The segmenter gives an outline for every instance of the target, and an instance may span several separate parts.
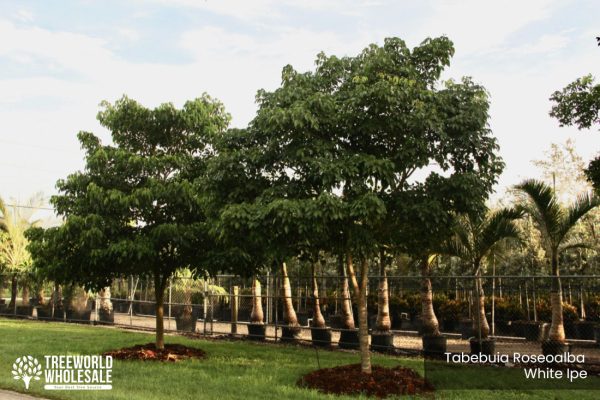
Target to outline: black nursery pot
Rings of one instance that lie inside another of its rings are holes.
[[[541,342],[542,348],[542,352],[544,356],[551,355],[555,355],[562,354],[566,352],[570,352],[571,347],[569,343],[551,340],[546,340]]]
[[[523,323],[523,335],[527,341],[539,341],[540,339],[542,324],[541,322],[532,321],[528,321]]]
[[[295,342],[295,341],[299,340],[301,331],[300,327],[294,327],[284,326],[286,327],[282,327],[281,338],[279,339],[283,342]]]
[[[43,306],[39,306],[41,307],[37,307],[37,318],[43,320],[48,320],[52,318],[52,308]]]
[[[464,319],[460,321],[459,326],[459,330],[461,334],[461,338],[464,339],[468,339],[472,337],[474,332],[473,327],[473,320],[469,319]]]
[[[52,320],[59,321],[64,321],[65,319],[65,312],[64,308],[55,307],[54,310],[52,318]]]
[[[108,325],[110,324],[114,324],[114,309],[109,311],[101,308],[98,311],[98,323],[100,324],[104,324]]]
[[[358,329],[353,329],[349,330],[345,329],[340,331],[340,339],[339,337],[338,347],[344,349],[359,349],[360,345],[359,340]]]
[[[261,340],[259,341],[265,340],[266,334],[266,326],[263,324],[258,324],[252,323],[248,325],[247,324],[248,330],[248,338],[252,340]]]
[[[26,305],[24,306],[17,306],[16,309],[16,314],[20,316],[25,316],[30,317],[33,315],[33,311],[34,307],[30,305]]]
[[[197,317],[193,316],[177,316],[176,319],[176,328],[178,331],[195,332],[196,330]]]
[[[593,328],[595,338],[597,346],[598,345],[600,345],[600,324],[595,324]]]
[[[443,336],[439,335],[424,335],[422,338],[424,356],[436,358],[442,358],[447,348],[447,338]]]
[[[496,343],[495,339],[489,338],[483,338],[480,340],[474,337],[469,340],[470,344],[471,354],[479,354],[479,353],[487,355],[491,355],[495,353],[495,343]]]
[[[383,332],[379,333],[375,332],[371,334],[371,350],[379,352],[385,352],[383,353],[392,352],[394,349],[393,341],[394,335],[389,332]]]
[[[66,312],[66,316],[67,322],[71,322],[89,324],[92,322],[90,318],[91,318],[91,310],[79,310],[67,309]]]
[[[331,337],[332,339],[331,329],[326,327],[311,327],[311,334],[312,344],[316,346],[323,347],[327,347],[331,346]]]
[[[594,330],[595,324],[591,321],[578,321],[574,323],[577,339],[586,340],[594,340]]]

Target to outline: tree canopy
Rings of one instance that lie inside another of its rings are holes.
[[[554,92],[550,98],[554,104],[551,109],[550,115],[558,120],[561,126],[575,126],[579,129],[589,129],[600,122],[600,84],[595,84],[592,75],[587,75],[574,81],[561,90]],[[585,172],[588,179],[594,186],[596,190],[600,190],[600,157],[597,157],[590,162]]]
[[[485,89],[468,78],[440,83],[440,76],[454,53],[453,43],[445,37],[428,39],[411,51],[400,38],[387,38],[382,46],[372,44],[357,55],[340,58],[319,53],[314,71],[298,72],[289,65],[283,68],[281,86],[272,91],[259,90],[257,97],[259,110],[247,129],[233,132],[232,144],[224,147],[215,160],[221,172],[213,190],[223,201],[217,216],[220,232],[224,236],[267,237],[272,256],[280,259],[301,254],[314,254],[321,250],[353,254],[361,260],[361,270],[366,282],[366,260],[379,254],[382,246],[406,251],[432,247],[434,242],[451,234],[451,213],[481,209],[504,165],[496,153],[498,146],[487,125],[489,102]],[[235,187],[233,194],[224,192],[225,187]]]
[[[215,153],[210,143],[226,129],[229,119],[221,103],[205,95],[195,100],[186,102],[181,110],[170,104],[163,104],[154,109],[148,109],[125,96],[113,104],[104,101],[98,116],[99,122],[111,132],[113,144],[103,145],[97,136],[89,132],[80,132],[78,137],[85,152],[85,169],[70,175],[56,184],[60,194],[52,197],[51,202],[64,220],[63,225],[45,230],[38,229],[30,232],[32,243],[30,247],[36,267],[58,282],[73,282],[97,289],[109,285],[112,279],[133,274],[153,277],[157,304],[157,347],[163,347],[162,311],[164,291],[168,278],[179,268],[210,270],[215,264],[208,262],[207,256],[215,247],[208,228],[202,201],[195,180],[206,172],[206,161]]]

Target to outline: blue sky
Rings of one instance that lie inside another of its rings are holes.
[[[467,74],[491,92],[491,129],[498,139],[507,167],[498,187],[499,191],[523,178],[539,175],[530,160],[541,158],[551,142],[559,143],[574,137],[579,153],[587,160],[600,151],[600,135],[597,131],[579,132],[572,128],[561,128],[548,115],[550,93],[586,73],[598,74],[600,51],[594,40],[599,35],[600,2],[563,0],[492,1],[478,0],[379,1],[203,0],[114,0],[98,1],[66,1],[0,1],[0,150],[0,197],[25,199],[38,190],[53,195],[55,181],[82,167],[82,155],[75,135],[80,130],[91,130],[106,139],[110,136],[94,120],[101,100],[114,101],[124,93],[150,107],[167,101],[178,105],[205,92],[222,100],[233,117],[233,126],[243,126],[255,115],[254,95],[259,88],[273,89],[279,84],[281,67],[289,63],[299,70],[310,69],[319,50],[338,55],[354,55],[371,42],[381,43],[385,37],[399,36],[413,47],[429,36],[446,35],[455,42],[456,54],[444,78],[459,78]]]

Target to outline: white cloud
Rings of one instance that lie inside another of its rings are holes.
[[[134,42],[138,41],[141,37],[141,36],[140,32],[134,29],[123,27],[121,27],[116,29],[116,30],[120,37],[130,42]]]
[[[156,2],[169,6],[179,6],[203,9],[218,14],[231,16],[243,20],[274,18],[280,17],[282,15],[273,8],[281,2],[273,0],[254,0],[250,1],[244,0],[153,0]]]
[[[349,15],[359,15],[359,10],[368,7],[382,6],[384,4],[380,1],[370,0],[362,0],[349,2],[345,0],[304,0],[302,1],[294,0],[182,0],[152,0],[155,2],[168,6],[176,6],[189,8],[202,9],[217,14],[231,17],[248,22],[271,21],[279,19],[290,14],[289,10],[298,9],[321,12],[326,11]]]
[[[421,36],[434,36],[445,34],[453,40],[458,54],[486,53],[505,43],[510,35],[535,22],[549,17],[554,9],[566,1],[558,0],[506,0],[502,1],[462,0],[446,0],[444,1],[435,1],[430,4],[434,13],[429,19],[425,21],[420,32]]]
[[[0,20],[0,38],[13,38],[13,40],[0,40],[0,56],[31,56],[41,59],[43,64],[53,63],[65,69],[88,75],[93,71],[108,66],[112,61],[113,55],[105,48],[106,44],[104,40],[69,32],[55,32],[35,27],[29,27],[21,28],[6,20]]]
[[[516,54],[524,55],[533,54],[551,54],[565,48],[570,43],[570,38],[564,33],[560,33],[558,34],[547,34],[540,37],[534,42],[525,44],[511,49],[506,49],[504,53],[505,55]]]

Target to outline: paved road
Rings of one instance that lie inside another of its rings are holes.
[[[0,389],[0,399],[3,400],[44,400],[43,398],[30,396],[25,394],[15,392],[3,390]]]

